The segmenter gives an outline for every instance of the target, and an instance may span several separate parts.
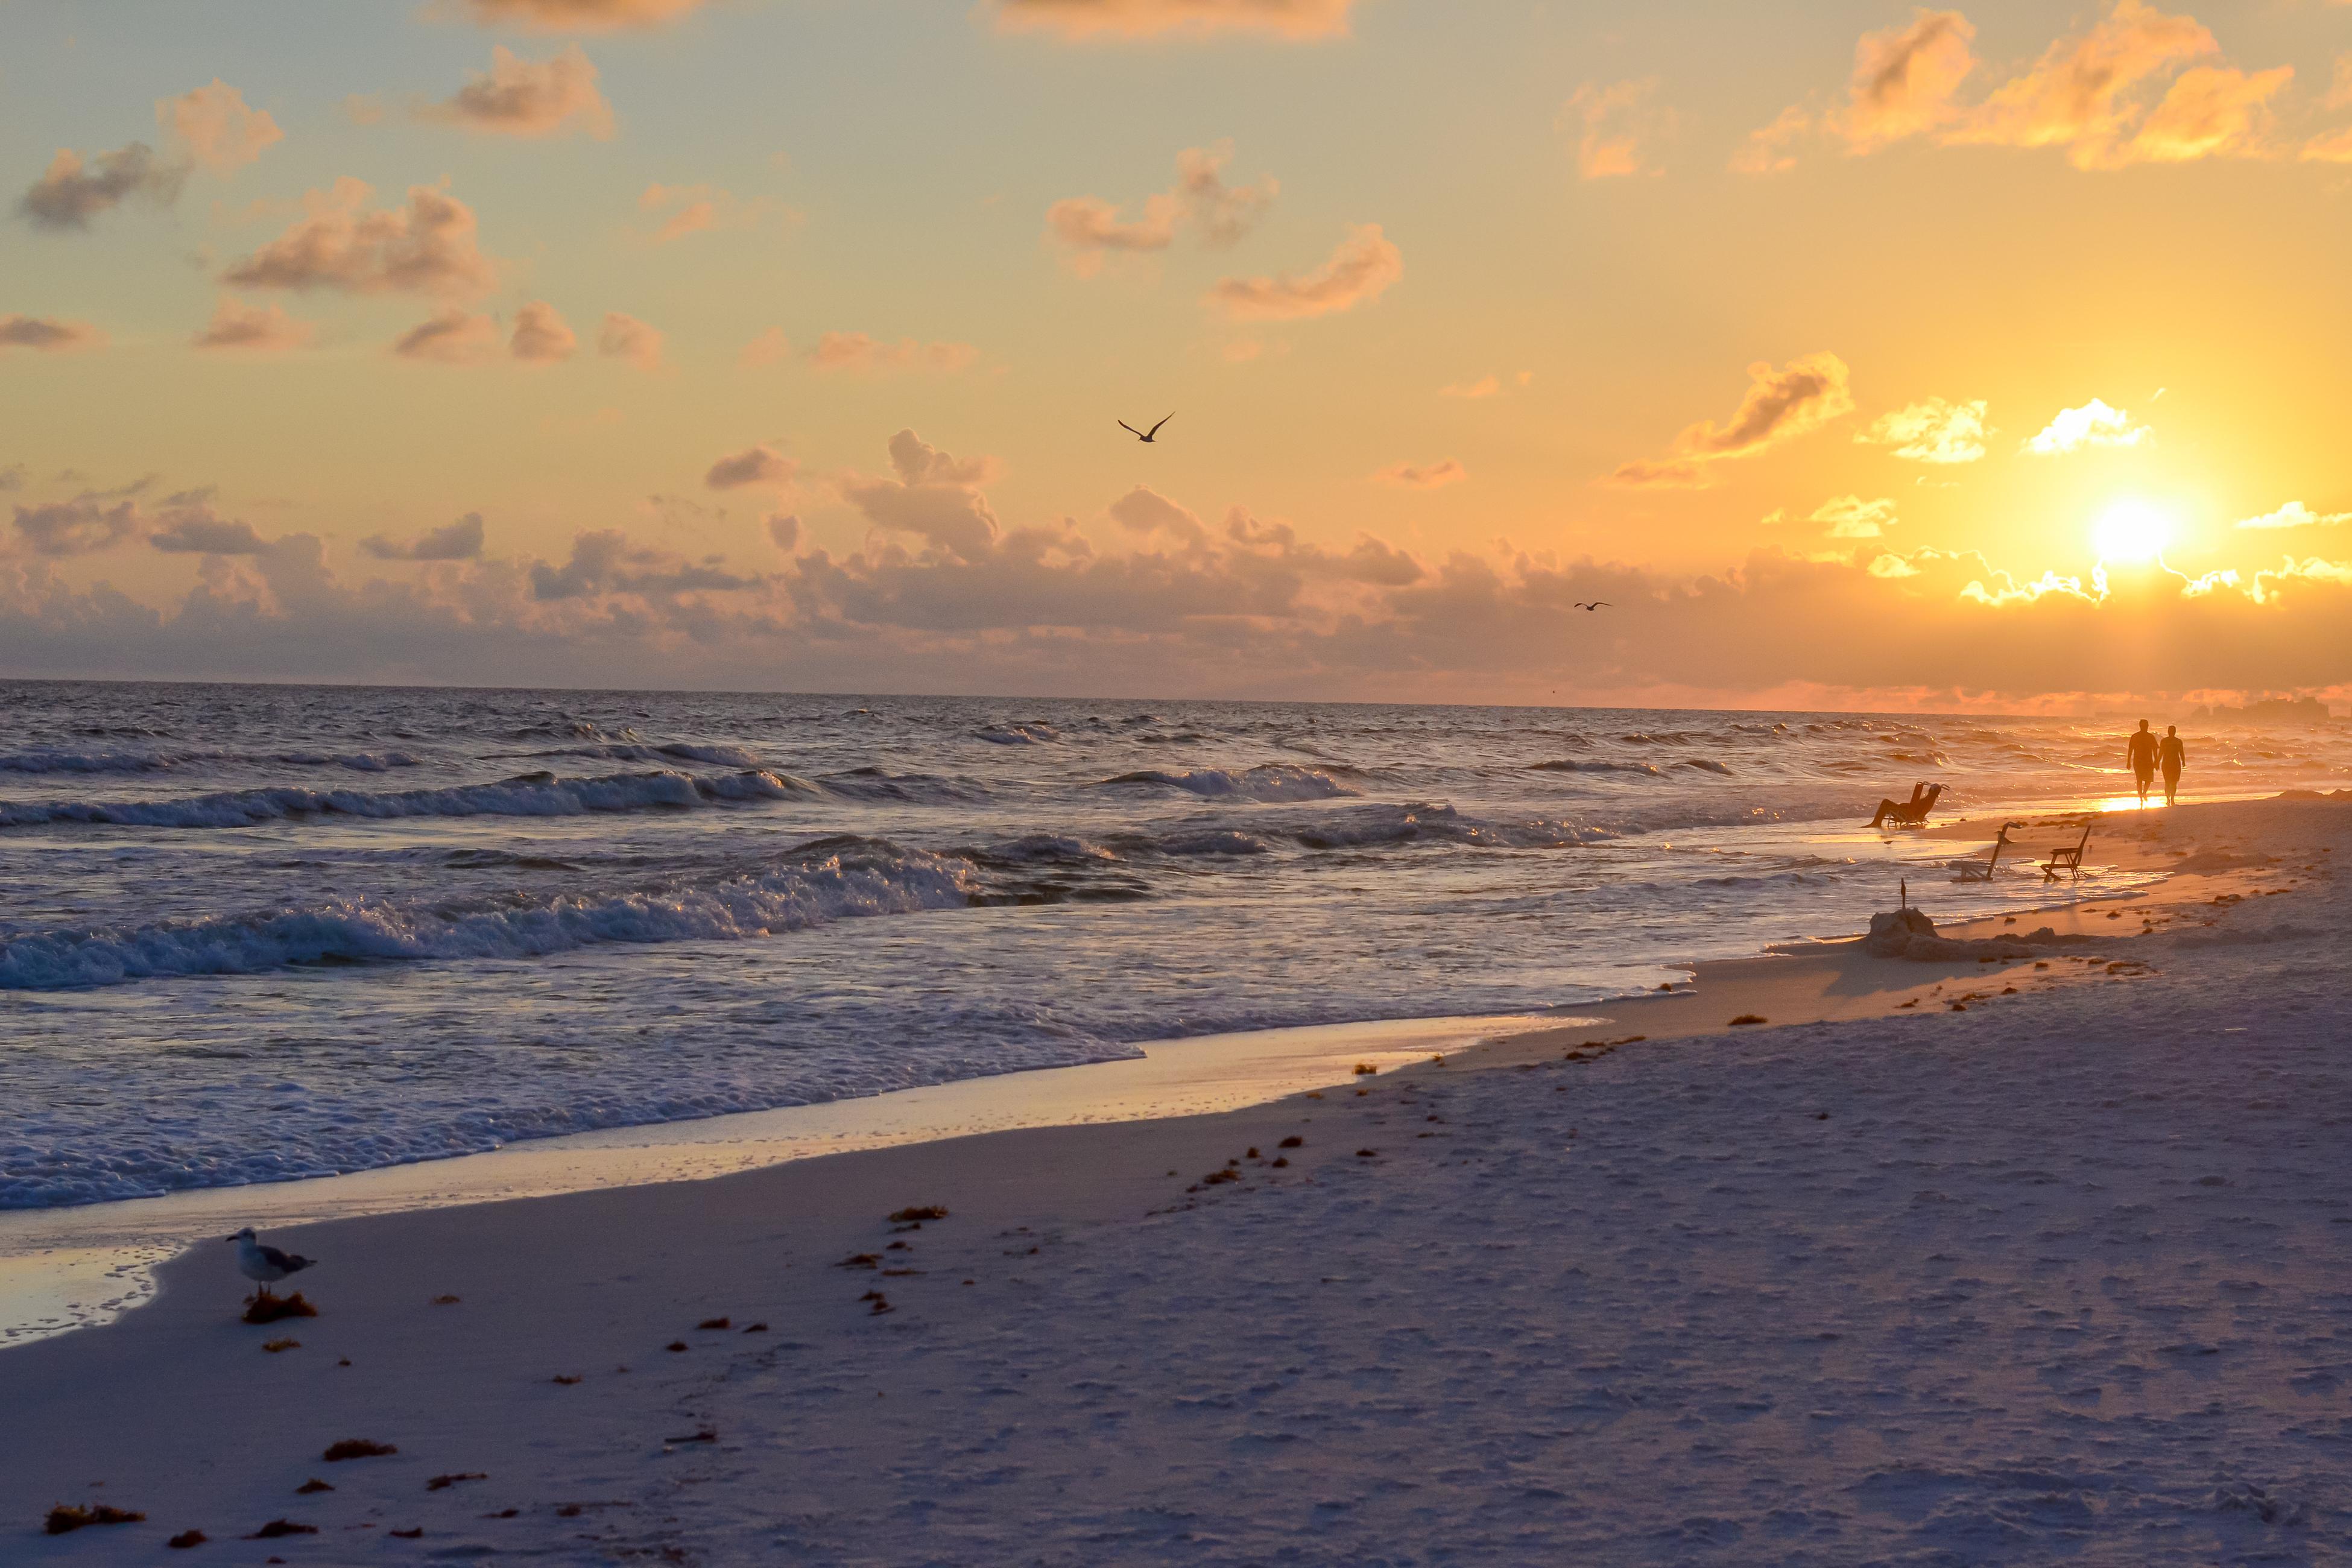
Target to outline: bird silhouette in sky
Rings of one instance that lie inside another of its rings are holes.
[[[1599,601],[1591,602],[1577,602],[1574,607],[1589,612],[1592,612],[1603,607],[1612,607],[1608,602]]]
[[[1171,413],[1151,426],[1149,432],[1139,430],[1123,420],[1117,421],[1121,427],[1136,437],[1139,441],[1149,444],[1154,442],[1158,430],[1174,416]]]

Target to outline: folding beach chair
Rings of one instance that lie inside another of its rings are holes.
[[[2046,881],[2055,881],[2063,870],[2078,880],[2082,875],[2082,860],[2093,826],[2092,820],[2085,819],[2082,826],[2082,834],[2074,847],[2054,848],[2042,867]]]
[[[1981,866],[1965,862],[1956,865],[1956,880],[1990,882],[1994,878],[2002,851],[2010,846],[2009,832],[2025,825],[2018,822],[2007,822],[2000,826],[1990,859]]]

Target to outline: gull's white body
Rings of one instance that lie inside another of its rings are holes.
[[[226,1239],[236,1242],[239,1247],[238,1268],[247,1278],[259,1283],[274,1283],[313,1265],[316,1260],[286,1253],[278,1248],[260,1244],[250,1226]]]

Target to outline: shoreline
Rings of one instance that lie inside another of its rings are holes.
[[[2246,1075],[2336,1073],[2329,1037],[2224,1026],[2340,1004],[2340,960],[2248,1014],[2220,1000],[2212,966],[2314,952],[2315,895],[2261,896],[2332,877],[2352,816],[2340,806],[2237,808],[2149,826],[2138,848],[2171,859],[2265,857],[2176,879],[2176,900],[2131,900],[2132,921],[2086,900],[2101,963],[1937,963],[1870,959],[1850,945],[1699,966],[1700,985],[1611,1008],[1605,1026],[1526,1033],[1477,1051],[1222,1113],[1003,1131],[795,1161],[721,1176],[329,1221],[269,1237],[323,1260],[302,1282],[323,1316],[262,1330],[235,1321],[244,1284],[217,1244],[170,1259],[145,1310],[0,1353],[0,1401],[24,1415],[0,1449],[0,1533],[26,1562],[87,1563],[190,1526],[225,1541],[281,1516],[331,1532],[289,1562],[393,1553],[392,1531],[425,1531],[415,1556],[535,1549],[583,1561],[992,1561],[1264,1560],[1281,1520],[1339,1490],[1309,1559],[1366,1562],[1405,1509],[1461,1505],[1457,1532],[1510,1525],[1597,1550],[1637,1529],[1661,1561],[1752,1561],[1763,1521],[1677,1545],[1674,1519],[1756,1505],[1685,1496],[1704,1466],[1647,1502],[1641,1472],[1686,1450],[1695,1421],[1716,1447],[1766,1442],[1748,1474],[1777,1474],[1832,1421],[1869,1423],[1782,1479],[1823,1530],[1937,1526],[1936,1509],[1868,1507],[1873,1487],[1931,1500],[2066,1462],[1994,1447],[1981,1477],[1934,1445],[2032,1442],[2050,1420],[1951,1425],[1950,1390],[2003,1366],[1969,1324],[1995,1311],[2000,1334],[2036,1333],[2051,1300],[2125,1300],[2123,1373],[2027,1364],[1979,1400],[1995,1414],[2121,1376],[2127,1422],[2210,1406],[2214,1369],[2344,1301],[2327,1121],[2343,1100],[2334,1076],[2241,1109]],[[2267,1324],[2253,1339],[2180,1315],[2219,1288],[2200,1261],[2148,1257],[2132,1270],[2071,1235],[2118,1224],[2173,1245],[2229,1248],[2253,1201],[2273,1224],[2258,1248],[2212,1256]],[[2228,1484],[2335,1530],[2337,1521],[2270,1440],[2232,1430]],[[47,1540],[32,1533],[42,1508],[79,1500],[139,1508],[152,1523]],[[2115,1221],[2107,1161],[2140,1161],[2130,1190],[2210,1218]],[[225,1445],[215,1424],[155,1418],[260,1399],[273,1414]],[[2095,1138],[2067,1131],[2118,1078],[2118,1048],[2147,1055]],[[395,1443],[396,1458],[320,1470],[320,1447],[355,1436]],[[1550,1459],[1533,1492],[1494,1486],[1533,1444]],[[2333,1340],[2324,1321],[2279,1344],[2288,1373]],[[2183,1516],[2139,1460],[2130,1473],[2176,1532]],[[2235,1504],[2199,1517],[2225,1532],[2270,1528]],[[2120,1016],[2127,1048],[2069,1033]],[[884,1215],[929,1203],[950,1217],[895,1227]],[[1840,1511],[1821,1463],[1866,1501]],[[2179,1362],[2184,1333],[2225,1359]],[[1748,1001],[1773,1026],[1733,1027]],[[425,1478],[480,1475],[448,1493]],[[1786,1315],[1836,1332],[1789,1334]],[[332,1495],[289,1495],[322,1474]],[[2180,1451],[2210,1493],[2210,1464]]]
[[[809,1159],[1019,1131],[1213,1115],[1348,1085],[1359,1059],[1388,1070],[1465,1048],[1515,1063],[1605,1025],[1659,1041],[1726,1032],[1731,1016],[1803,1025],[1887,1016],[1921,1004],[1960,977],[2041,984],[2028,965],[1870,959],[1847,937],[1773,943],[1747,957],[1663,964],[1691,974],[1667,995],[1637,994],[1527,1015],[1378,1020],[1142,1042],[1140,1058],[1010,1072],[804,1105],[526,1140],[482,1152],[284,1182],[185,1189],[155,1196],[0,1213],[0,1352],[112,1321],[153,1300],[160,1268],[215,1234],[249,1223],[264,1230],[635,1186],[712,1180]],[[2084,910],[2127,902],[2167,910],[2175,865],[2145,851],[2143,824],[2134,837],[2103,836],[2116,871],[2167,874],[2158,883],[1951,922],[1943,933],[1973,940],[2002,934],[2027,917],[2070,933],[2092,934]],[[1978,843],[2012,816],[2066,819],[2094,812],[2122,826],[2138,824],[2139,810],[2094,805],[1960,818],[1923,830],[1922,837]],[[2067,835],[2046,827],[2014,841],[2013,865]],[[2196,868],[2210,890],[2246,882],[2242,868]],[[2245,803],[2234,795],[2159,809],[2175,813]]]

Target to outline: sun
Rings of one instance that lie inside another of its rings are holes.
[[[2164,513],[2147,503],[2134,500],[2114,501],[2098,518],[2093,528],[2093,542],[2102,560],[2116,563],[2143,563],[2158,558],[2170,538],[2170,524]]]

